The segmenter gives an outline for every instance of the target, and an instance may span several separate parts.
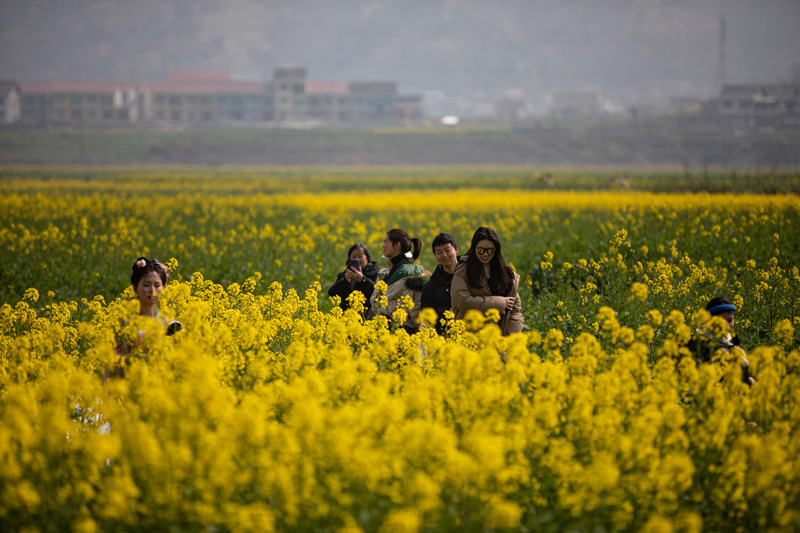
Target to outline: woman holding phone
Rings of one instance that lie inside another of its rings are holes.
[[[355,242],[348,251],[345,270],[339,273],[336,280],[327,293],[331,296],[339,296],[341,309],[345,310],[349,308],[347,297],[356,289],[365,295],[365,306],[367,305],[374,290],[374,285],[377,280],[379,266],[376,261],[372,261],[367,247],[359,242]]]
[[[463,319],[468,310],[475,309],[485,313],[491,308],[499,311],[501,318],[499,323],[503,336],[522,331],[524,325],[518,288],[520,276],[505,262],[502,254],[500,241],[493,229],[481,226],[475,231],[467,255],[460,258],[451,283],[451,296],[452,310],[456,319]]]

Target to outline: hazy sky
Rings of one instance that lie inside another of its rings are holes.
[[[720,78],[720,16],[726,19],[725,73],[729,82],[772,82],[789,77],[793,63],[800,62],[800,0],[228,0],[0,0],[0,78],[24,81],[56,79],[142,81],[165,78],[170,70],[225,70],[241,77],[271,78],[274,67],[305,66],[311,79],[328,81],[395,80],[404,94],[440,91],[447,95],[491,100],[509,89],[520,89],[535,108],[541,106],[554,92],[595,92],[624,104],[662,103],[676,95],[708,96],[717,91]]]

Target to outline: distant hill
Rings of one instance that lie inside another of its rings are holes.
[[[552,92],[596,91],[626,104],[664,101],[675,94],[709,95],[718,89],[719,17],[724,12],[727,23],[726,71],[729,81],[770,81],[789,72],[793,63],[800,60],[800,2],[781,0],[502,0],[487,1],[417,0],[239,0],[230,3],[207,0],[69,0],[2,0],[0,12],[0,77],[30,80],[61,79],[140,81],[165,78],[170,70],[226,70],[245,76],[270,77],[275,66],[306,66],[312,79],[343,81],[380,79],[397,81],[403,92],[441,91],[485,95],[490,101],[507,88],[521,88],[534,106],[543,106]]]

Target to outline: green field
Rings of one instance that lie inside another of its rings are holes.
[[[800,204],[797,172],[714,172],[688,177],[684,169],[567,169],[516,167],[215,167],[4,167],[0,173],[0,531],[349,531],[361,533],[449,531],[630,531],[699,533],[703,531],[794,531],[800,523],[800,334]],[[377,256],[386,230],[399,225],[424,241],[421,263],[430,271],[436,264],[429,244],[439,231],[450,231],[466,252],[472,232],[480,225],[493,226],[502,240],[503,254],[518,272],[525,330],[507,337],[481,315],[453,323],[447,338],[426,327],[412,336],[381,317],[366,321],[354,308],[344,312],[325,292],[343,266],[347,247],[360,240]],[[169,264],[170,281],[158,300],[160,317],[179,319],[184,329],[168,337],[161,321],[140,316],[129,281],[132,264],[140,254]],[[709,362],[697,361],[686,345],[709,330],[714,345],[728,326],[702,309],[717,294],[734,301],[742,352],[718,350]],[[757,381],[751,387],[741,380],[743,352]]]
[[[0,272],[0,299],[13,304],[30,287],[60,299],[115,298],[124,288],[130,261],[140,254],[179,261],[178,279],[189,279],[196,271],[223,286],[242,282],[256,272],[302,293],[315,280],[327,287],[341,267],[343,251],[354,241],[363,241],[376,253],[386,230],[397,225],[422,238],[425,244],[421,261],[431,271],[436,264],[428,245],[438,231],[449,231],[465,248],[475,227],[482,224],[495,227],[505,239],[506,255],[523,277],[525,312],[530,327],[547,330],[559,321],[574,335],[591,324],[585,320],[602,304],[625,308],[631,283],[648,279],[652,285],[666,268],[671,278],[658,306],[665,311],[676,308],[689,312],[715,293],[738,294],[746,300],[762,297],[758,277],[773,261],[787,284],[787,293],[774,284],[750,326],[753,340],[769,334],[781,307],[789,317],[797,313],[797,283],[790,274],[800,258],[800,243],[797,196],[786,193],[800,189],[800,174],[794,171],[755,173],[714,171],[704,178],[687,176],[679,169],[638,170],[580,169],[548,171],[519,167],[444,167],[326,168],[306,167],[219,169],[53,168],[6,168],[0,174],[3,197]],[[589,281],[595,287],[589,309],[579,288]],[[501,206],[482,201],[486,194],[500,195]],[[549,269],[542,268],[544,254],[553,254]],[[708,273],[692,277],[688,268],[700,268]],[[744,268],[752,260],[756,268]]]
[[[712,167],[755,170],[800,167],[800,132],[791,130],[767,131],[726,129],[695,117],[670,116],[651,119],[541,120],[502,125],[475,124],[450,128],[431,126],[412,128],[346,128],[290,129],[247,127],[221,127],[190,125],[163,127],[141,125],[129,128],[52,126],[47,128],[0,128],[0,164],[167,165],[241,166],[246,165],[485,165],[567,166],[679,167],[691,173],[704,175]]]

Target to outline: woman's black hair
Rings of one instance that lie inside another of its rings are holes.
[[[350,256],[354,250],[360,250],[365,254],[368,265],[372,261],[370,254],[367,248],[364,244],[360,242],[355,242],[349,249],[347,255],[347,259],[345,263],[345,267],[349,265]]]
[[[150,272],[154,272],[158,273],[163,285],[166,285],[169,277],[167,271],[167,266],[155,259],[151,260],[144,257],[139,257],[134,263],[132,267],[132,272],[130,280],[132,285],[135,289],[142,278]],[[144,261],[144,265],[140,266],[142,261]]]
[[[483,285],[484,281],[488,282],[491,293],[495,295],[506,295],[513,281],[513,270],[506,264],[501,251],[501,243],[496,233],[489,227],[479,227],[473,235],[470,247],[466,255],[466,266],[468,283],[472,288],[477,288]],[[478,243],[482,240],[490,240],[495,248],[495,252],[490,261],[490,272],[491,276],[487,281],[483,265],[478,258],[476,250]]]
[[[418,237],[411,238],[405,230],[398,228],[394,228],[386,232],[387,236],[392,243],[401,243],[401,254],[411,251],[413,245],[413,250],[411,260],[416,260],[420,255],[422,247],[422,242]]]

